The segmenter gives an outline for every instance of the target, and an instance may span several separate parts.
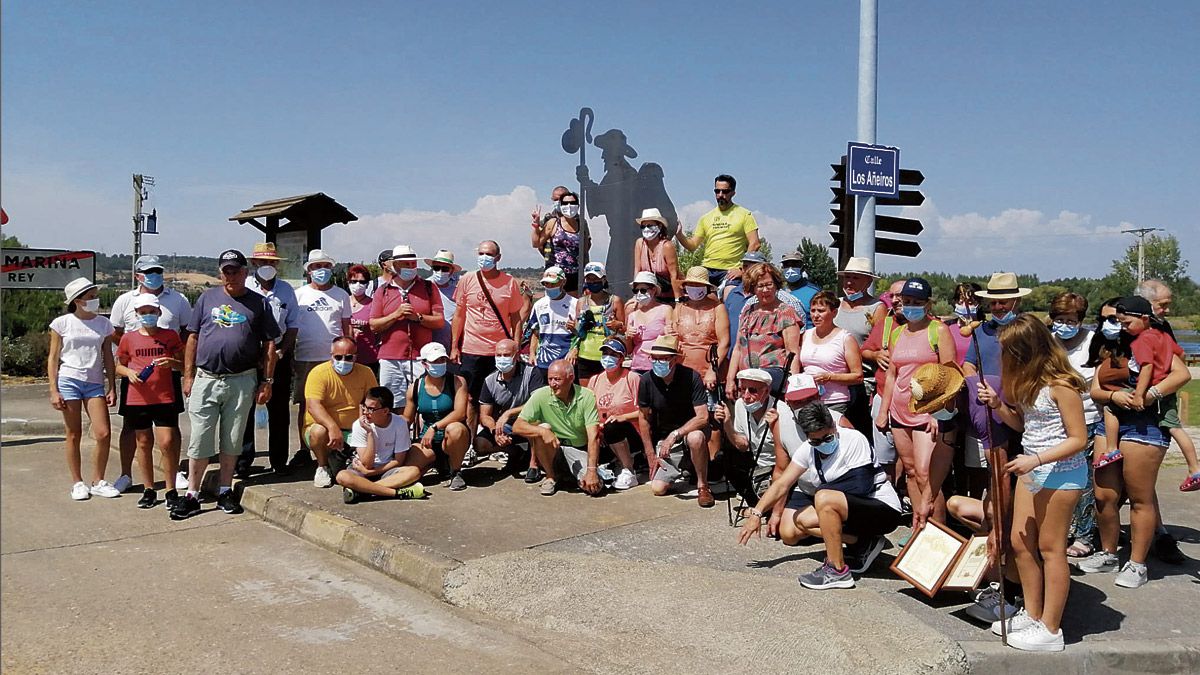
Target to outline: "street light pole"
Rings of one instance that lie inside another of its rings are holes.
[[[1138,238],[1138,253],[1136,277],[1137,283],[1139,286],[1145,279],[1144,242],[1147,235],[1156,231],[1164,231],[1163,228],[1136,228],[1134,229],[1122,230],[1123,233],[1135,234]]]
[[[877,120],[877,47],[878,35],[877,0],[860,0],[860,32],[858,80],[857,139],[859,143],[876,144]],[[853,256],[869,258],[874,269],[875,245],[875,213],[876,201],[874,197],[859,196],[855,199],[856,209]]]

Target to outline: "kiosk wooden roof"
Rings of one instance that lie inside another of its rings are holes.
[[[241,224],[250,224],[264,233],[267,241],[275,241],[275,235],[281,232],[307,232],[310,238],[319,241],[319,231],[335,223],[347,224],[358,219],[352,212],[332,198],[323,193],[308,194],[265,201],[254,205],[229,218]]]

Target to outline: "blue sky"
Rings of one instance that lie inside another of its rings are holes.
[[[147,250],[214,255],[227,245],[249,246],[255,235],[225,218],[259,200],[315,191],[327,192],[363,218],[357,225],[328,230],[327,246],[340,259],[361,259],[397,242],[413,243],[422,254],[446,244],[463,256],[480,237],[499,236],[510,264],[533,264],[526,214],[557,182],[572,183],[576,159],[559,148],[559,136],[583,105],[596,110],[595,134],[619,126],[643,160],[663,165],[667,189],[689,225],[711,205],[711,176],[725,171],[739,178],[738,201],[759,214],[766,238],[789,249],[803,235],[827,239],[829,168],[855,134],[858,3],[457,3],[323,2],[93,3],[10,0],[2,6],[2,202],[12,221],[5,230],[35,245],[129,251],[132,172],[154,175],[162,235],[147,240]],[[1162,227],[1179,237],[1185,255],[1200,265],[1196,183],[1200,156],[1199,4],[1094,2],[906,3],[883,1],[880,8],[878,141],[901,147],[903,164],[925,172],[924,254],[916,260],[880,257],[881,268],[984,273],[1007,268],[1044,276],[1101,275],[1132,238],[1114,231],[1134,226]],[[601,176],[598,148],[588,148],[592,176]]]

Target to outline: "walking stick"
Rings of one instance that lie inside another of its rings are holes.
[[[991,439],[992,411],[991,406],[985,406],[987,420],[984,432],[984,440],[988,448],[989,479],[989,492],[991,496],[992,526],[997,529],[997,541],[999,549],[997,553],[997,563],[999,570],[999,590],[1001,597],[998,607],[1001,632],[1002,644],[1008,647],[1007,636],[1008,631],[1005,592],[1005,539],[1003,529],[1003,488],[1004,484],[1003,465],[1004,455],[1000,449],[993,446]],[[975,323],[970,334],[979,360],[980,381],[986,384],[984,377],[982,354],[974,330],[979,327]]]

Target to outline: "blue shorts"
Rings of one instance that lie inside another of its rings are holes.
[[[59,377],[58,382],[58,390],[63,399],[67,401],[76,400],[85,400],[93,398],[103,398],[105,395],[105,387],[104,383],[91,383],[67,377]]]
[[[1043,480],[1039,480],[1042,489],[1063,490],[1084,490],[1090,485],[1087,463],[1080,463],[1077,467],[1063,471],[1051,471],[1046,474]]]
[[[1169,447],[1171,439],[1167,430],[1159,426],[1157,420],[1151,415],[1139,415],[1121,419],[1119,428],[1118,437],[1120,442],[1127,441],[1164,448]]]

